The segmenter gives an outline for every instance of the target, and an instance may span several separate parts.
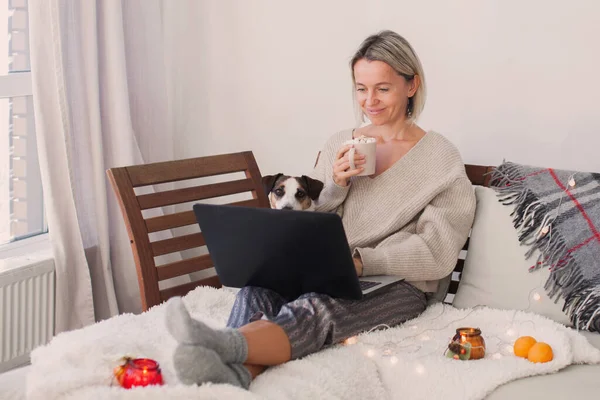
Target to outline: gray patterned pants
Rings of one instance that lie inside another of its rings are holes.
[[[238,328],[250,322],[265,318],[281,326],[290,340],[292,350],[291,359],[300,358],[382,324],[393,326],[415,317],[425,310],[427,303],[425,294],[407,282],[400,282],[381,293],[370,296],[358,301],[352,300],[336,299],[326,295],[314,293],[305,294],[290,302],[272,290],[256,287],[244,287],[238,293],[227,324],[230,328]]]

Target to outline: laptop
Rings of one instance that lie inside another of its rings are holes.
[[[326,294],[332,297],[357,300],[387,289],[392,285],[405,279],[391,276],[375,276],[361,277],[357,276],[341,218],[335,213],[310,212],[209,204],[195,204],[193,209],[215,267],[216,272],[223,286],[238,288],[246,286],[257,286],[273,290],[287,299],[294,299],[305,293],[314,292]]]

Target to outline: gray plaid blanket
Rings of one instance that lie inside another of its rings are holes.
[[[536,249],[541,252],[531,270],[547,267],[552,271],[545,286],[549,296],[557,301],[561,297],[565,299],[564,310],[576,328],[600,332],[600,174],[539,168],[509,162],[505,162],[493,171],[490,185],[498,192],[501,202],[506,205],[514,205],[513,216],[521,244],[528,245],[527,259]]]

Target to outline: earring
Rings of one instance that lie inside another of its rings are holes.
[[[413,99],[414,98],[410,97],[408,99],[406,111],[406,115],[409,119],[410,118],[412,117],[413,109]]]

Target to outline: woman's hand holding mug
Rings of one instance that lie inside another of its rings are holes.
[[[363,136],[345,142],[343,147],[338,151],[336,159],[334,163],[334,182],[340,186],[347,186],[349,178],[353,176],[367,176],[375,174],[376,170],[376,152],[377,140],[372,137]]]
[[[348,181],[350,177],[358,175],[365,169],[360,166],[366,163],[365,155],[357,153],[353,155],[353,163],[355,168],[351,168],[351,165],[349,157],[349,153],[353,146],[352,144],[346,144],[337,153],[333,168],[334,182],[338,185],[344,187],[348,185]]]

